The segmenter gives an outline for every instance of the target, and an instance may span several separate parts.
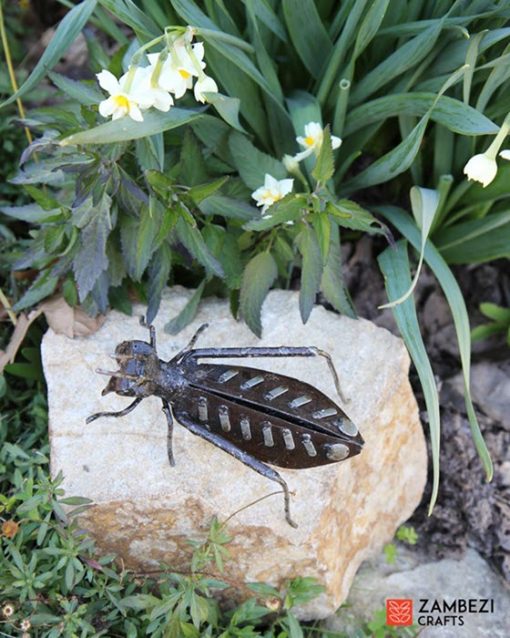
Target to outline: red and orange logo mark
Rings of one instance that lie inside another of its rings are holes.
[[[386,624],[390,626],[410,626],[413,622],[413,599],[386,599]]]

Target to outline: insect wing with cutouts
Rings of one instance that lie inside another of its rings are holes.
[[[337,462],[358,454],[364,442],[357,429],[342,409],[324,394],[311,385],[293,378],[254,368],[211,364],[199,364],[190,369],[187,375],[188,388],[186,394],[173,401],[173,411],[178,422],[180,416],[191,420],[229,441],[237,447],[260,460],[281,467],[295,469],[311,467]]]

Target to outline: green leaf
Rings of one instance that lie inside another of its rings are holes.
[[[423,32],[397,48],[395,52],[386,57],[382,62],[365,75],[355,84],[350,93],[350,102],[354,105],[365,101],[369,96],[377,91],[391,80],[400,76],[406,71],[413,68],[423,60],[434,47],[443,27],[443,20],[439,20],[423,31]]]
[[[265,174],[271,175],[276,179],[284,179],[287,173],[282,163],[274,158],[260,151],[250,142],[248,138],[239,133],[233,132],[229,139],[229,147],[232,153],[236,167],[241,177],[248,187],[255,190],[264,184]]]
[[[196,185],[191,188],[188,192],[188,194],[191,198],[195,204],[199,204],[205,199],[212,196],[215,193],[224,185],[229,178],[225,176],[213,181]]]
[[[322,117],[320,105],[316,98],[312,94],[299,90],[291,93],[286,101],[291,117],[296,136],[304,136],[304,126],[310,122],[316,122],[322,125]]]
[[[223,217],[244,220],[248,220],[259,217],[260,213],[256,208],[242,201],[219,195],[212,195],[203,200],[199,204],[199,208],[204,214],[211,215],[219,215]]]
[[[239,111],[241,102],[239,98],[226,96],[219,93],[206,93],[205,96],[208,103],[212,105],[223,120],[233,128],[241,132],[245,132],[245,130],[239,122]]]
[[[366,232],[371,234],[383,232],[380,222],[368,211],[355,202],[345,198],[334,202],[330,201],[327,205],[327,212],[332,216],[334,221],[340,226],[359,231]]]
[[[58,283],[58,277],[50,275],[50,271],[43,271],[36,279],[29,289],[25,292],[21,298],[13,307],[14,312],[18,312],[36,304],[41,300],[51,295],[54,291]]]
[[[148,275],[149,279],[148,286],[148,304],[146,316],[147,323],[151,324],[156,316],[159,309],[161,298],[161,293],[167,284],[171,269],[172,262],[170,249],[166,241],[160,247],[153,256],[149,269]]]
[[[136,249],[136,259],[134,267],[134,278],[136,282],[140,280],[152,256],[156,247],[155,240],[161,223],[162,211],[162,206],[157,204],[153,197],[151,197],[148,206],[142,206],[140,212],[140,217],[137,230]]]
[[[412,294],[417,284],[423,263],[425,246],[439,206],[440,200],[439,192],[436,190],[412,186],[410,195],[412,210],[417,226],[421,232],[421,240],[419,262],[412,282],[409,288],[403,296],[379,307],[381,309],[386,308],[390,308],[403,302]]]
[[[205,267],[208,272],[222,278],[224,277],[224,272],[222,266],[210,252],[206,245],[198,228],[190,226],[182,217],[177,220],[176,229],[178,237],[185,247],[194,258]]]
[[[330,128],[328,124],[324,129],[323,134],[323,139],[315,167],[312,172],[312,176],[320,183],[324,184],[333,176],[334,166],[333,152],[331,142]]]
[[[108,194],[104,192],[92,217],[82,229],[80,235],[80,247],[73,261],[73,270],[78,289],[80,302],[83,302],[96,283],[101,274],[107,269],[109,261],[106,252],[106,242],[111,229],[110,212],[112,200]]]
[[[443,290],[451,310],[454,322],[461,359],[464,382],[464,395],[468,417],[475,446],[483,464],[488,480],[492,480],[493,470],[492,461],[482,436],[473,406],[470,389],[470,368],[471,346],[469,321],[466,307],[462,292],[453,274],[441,256],[429,240],[425,249],[425,261],[432,270]],[[378,211],[394,224],[405,237],[419,250],[420,242],[419,232],[404,210],[395,207],[385,206],[378,207]]]
[[[356,313],[352,301],[343,281],[342,268],[342,259],[339,236],[339,230],[336,226],[331,229],[329,256],[324,268],[322,276],[320,289],[329,303],[339,312],[351,318],[356,318]]]
[[[322,257],[315,233],[309,226],[306,225],[299,238],[298,245],[302,255],[301,278],[301,284],[299,300],[300,313],[303,323],[306,323],[313,308],[320,286],[323,269],[322,262]]]
[[[314,0],[282,0],[282,6],[284,15],[292,42],[299,56],[314,78],[319,77],[325,61],[328,57],[332,49],[332,44],[327,32],[321,20]]]
[[[290,611],[287,613],[286,620],[289,632],[289,638],[304,638],[303,630],[302,630],[298,620]]]
[[[382,122],[391,117],[406,115],[421,117],[431,108],[437,96],[433,93],[416,92],[394,94],[381,97],[363,104],[355,109],[351,109],[346,119],[344,135],[348,136],[376,122]],[[431,119],[452,131],[464,135],[472,136],[496,134],[500,128],[488,118],[477,110],[456,99],[446,96],[441,96],[431,114]]]
[[[490,302],[480,303],[480,312],[485,316],[497,322],[504,323],[510,323],[510,308],[504,308]]]
[[[271,253],[264,251],[252,258],[248,263],[244,273],[241,287],[240,302],[240,309],[243,317],[249,327],[256,335],[260,337],[262,332],[261,315],[262,304],[277,276],[277,267],[274,259]]]
[[[312,222],[320,249],[322,257],[322,262],[324,266],[327,262],[329,254],[331,233],[331,221],[329,215],[323,212],[318,212],[312,216]]]
[[[154,38],[161,34],[161,30],[147,14],[138,8],[132,0],[100,0],[100,4],[110,11],[114,15],[124,24],[130,27],[138,34],[146,36],[150,39]]]
[[[193,293],[192,295],[178,315],[165,324],[164,331],[169,334],[177,334],[190,323],[192,322],[196,315],[201,298],[207,281],[204,279]]]
[[[185,109],[177,107],[173,107],[166,113],[154,110],[144,111],[144,122],[138,122],[127,116],[101,124],[91,129],[79,132],[66,137],[60,142],[61,146],[87,144],[109,144],[117,142],[122,142],[154,135],[175,128],[199,119],[204,109]]]
[[[207,166],[203,156],[201,148],[196,138],[191,129],[187,128],[183,137],[180,158],[180,175],[182,182],[188,186],[194,186],[198,184],[203,184],[208,178]]]
[[[62,215],[62,210],[60,209],[47,210],[34,203],[21,206],[1,206],[0,211],[9,217],[27,222],[33,224],[40,224],[58,220]]]
[[[11,103],[24,95],[39,83],[46,73],[52,69],[75,41],[96,7],[97,0],[84,0],[69,11],[58,25],[53,37],[30,75],[17,91],[1,104],[0,108]]]
[[[89,82],[79,81],[73,80],[55,72],[49,72],[48,75],[51,80],[65,95],[83,105],[88,106],[95,105],[104,99],[104,96],[98,88]]]
[[[437,499],[439,484],[440,423],[439,399],[433,371],[430,364],[420,332],[417,314],[413,299],[409,297],[406,301],[391,308],[397,325],[418,373],[423,391],[428,413],[432,455],[433,477],[433,484],[429,507],[430,514]],[[402,296],[411,284],[409,263],[405,241],[399,241],[395,247],[389,247],[377,258],[384,276],[388,297],[392,301]]]
[[[492,213],[481,219],[471,220],[440,229],[434,236],[437,247],[446,261],[451,264],[462,264],[481,263],[510,256],[510,209],[496,213]]]
[[[275,226],[300,219],[307,207],[307,203],[306,196],[289,193],[280,200],[271,205],[267,210],[263,218],[253,220],[244,225],[245,230],[258,230],[256,231],[266,230]]]

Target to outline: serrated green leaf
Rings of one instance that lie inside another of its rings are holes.
[[[327,203],[326,209],[333,219],[339,226],[372,234],[377,233],[382,233],[380,222],[368,211],[352,200],[346,199],[342,199],[335,202],[331,201]]]
[[[354,319],[356,318],[356,312],[350,296],[345,286],[342,271],[342,258],[339,237],[339,228],[332,228],[329,255],[323,271],[320,288],[326,299],[338,312]]]
[[[190,323],[192,322],[196,315],[200,301],[202,297],[206,282],[205,278],[193,293],[192,295],[178,315],[165,324],[164,331],[169,334],[177,334]]]
[[[156,316],[159,309],[161,298],[161,293],[167,284],[171,269],[172,260],[170,248],[165,241],[155,253],[150,264],[148,274],[148,304],[146,316],[147,323],[151,324]]]
[[[108,194],[104,192],[91,218],[81,231],[80,236],[80,247],[73,260],[73,269],[81,303],[93,288],[100,275],[107,269],[109,261],[106,252],[106,244],[108,236],[111,231],[110,212],[112,199]]]
[[[321,252],[314,230],[308,226],[305,226],[299,238],[298,245],[302,255],[301,278],[301,283],[299,299],[300,312],[303,323],[306,323],[313,308],[320,286],[323,269]]]
[[[51,295],[54,291],[58,283],[58,277],[51,275],[49,271],[46,270],[41,273],[27,291],[23,295],[19,301],[13,306],[13,311],[18,312],[34,305],[43,299]]]
[[[33,224],[40,224],[55,221],[62,217],[62,210],[60,209],[46,210],[37,204],[33,203],[20,206],[4,206],[0,207],[0,211],[11,218],[21,220]]]
[[[270,206],[263,217],[249,221],[244,227],[247,230],[255,230],[259,231],[268,229],[280,224],[282,224],[300,219],[306,209],[307,205],[306,197],[301,195],[297,195],[290,193]]]
[[[219,195],[212,195],[203,200],[199,204],[199,208],[204,214],[211,215],[219,215],[223,217],[244,220],[250,220],[259,217],[260,213],[255,207],[250,205],[243,201]]]
[[[229,178],[228,176],[224,176],[214,181],[196,185],[190,188],[188,194],[191,198],[195,204],[199,204],[205,199],[212,196],[215,193],[224,185]]]
[[[144,111],[144,122],[138,122],[127,116],[119,119],[101,124],[91,129],[79,132],[66,137],[60,142],[61,146],[88,144],[108,144],[132,140],[154,135],[169,130],[176,128],[200,118],[204,109],[185,109],[173,106],[167,113],[155,110]]]
[[[322,262],[324,266],[327,262],[329,254],[331,234],[331,221],[328,214],[323,212],[318,212],[312,216],[312,222],[320,249],[322,257]]]
[[[262,304],[277,276],[277,267],[274,259],[271,253],[264,251],[252,258],[248,263],[244,272],[241,288],[240,301],[240,307],[241,313],[246,323],[255,334],[260,337],[262,332],[261,315]]]
[[[182,217],[177,220],[176,227],[177,234],[179,239],[194,258],[205,267],[208,272],[222,278],[224,277],[224,272],[222,266],[210,252],[206,245],[198,228],[190,226]]]
[[[333,152],[331,142],[330,128],[328,124],[323,131],[323,139],[317,160],[311,175],[320,183],[324,184],[333,176],[334,170],[334,163]]]

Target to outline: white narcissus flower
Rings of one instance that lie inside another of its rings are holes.
[[[143,97],[143,108],[147,108],[151,106],[163,112],[168,112],[174,101],[169,92],[161,88],[156,78],[155,67],[151,66],[140,69],[139,83],[137,89]]]
[[[499,153],[500,157],[504,158],[502,159],[510,160],[510,149],[505,149]]]
[[[490,156],[486,153],[478,154],[471,157],[465,166],[463,172],[467,175],[468,179],[480,182],[485,187],[493,181],[497,173],[497,164],[495,158]]]
[[[178,38],[172,43],[172,47],[167,59],[163,63],[158,82],[160,87],[165,90],[174,94],[176,98],[180,98],[185,94],[186,90],[191,89],[193,85],[193,77],[199,77],[206,65],[203,61],[204,53],[204,44],[200,42],[190,45],[189,37],[186,34]],[[151,65],[155,65],[160,54],[149,54],[148,58]]]
[[[318,122],[310,122],[304,126],[305,137],[299,136],[295,140],[306,149],[295,156],[296,161],[300,161],[313,153],[318,154],[322,145],[324,129]],[[339,148],[342,142],[342,141],[339,137],[331,135],[331,143],[333,150]]]
[[[204,94],[209,92],[212,93],[218,93],[218,87],[214,79],[204,74],[196,81],[194,88],[194,92],[195,98],[198,102],[204,103],[208,100]]]
[[[143,94],[140,90],[142,77],[140,69],[136,69],[133,73],[129,72],[125,74],[118,80],[111,72],[104,70],[97,74],[96,76],[101,87],[110,94],[110,97],[99,103],[99,113],[104,117],[112,116],[112,121],[128,115],[135,121],[143,121],[143,117],[141,109],[150,106]],[[130,80],[130,86],[127,85]]]
[[[288,179],[278,180],[266,173],[265,176],[264,185],[259,188],[252,193],[252,198],[256,200],[258,206],[262,206],[262,215],[266,212],[267,208],[291,192],[293,188],[294,179]]]

